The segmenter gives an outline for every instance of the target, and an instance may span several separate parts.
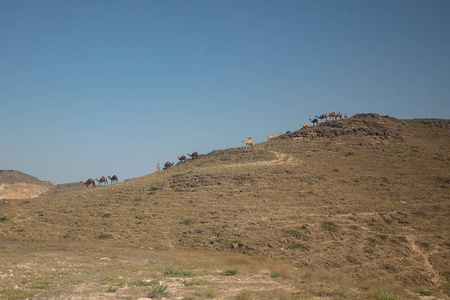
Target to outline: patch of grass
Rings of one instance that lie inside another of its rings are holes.
[[[4,222],[4,221],[8,220],[8,217],[6,216],[2,216],[4,217],[0,217],[0,222]]]
[[[397,300],[398,298],[395,293],[392,292],[387,290],[381,289],[376,289],[373,293],[374,298],[377,300]]]
[[[346,258],[350,263],[355,264],[361,264],[361,262],[356,258],[352,256],[348,255],[347,254]]]
[[[132,286],[151,286],[159,283],[158,282],[157,280],[152,280],[150,281],[142,279],[136,279],[132,281],[127,285]]]
[[[157,286],[153,286],[151,290],[149,291],[148,296],[150,298],[157,298],[168,297],[169,295],[169,293],[167,291],[168,286],[164,285],[159,285]]]
[[[427,242],[418,242],[417,244],[422,248],[426,250],[430,250],[430,244]]]
[[[205,285],[210,284],[211,282],[207,280],[197,279],[195,280],[191,280],[193,281],[187,282],[186,280],[182,283],[186,286],[190,286]]]
[[[432,296],[432,292],[423,290],[417,290],[414,292],[423,296]]]
[[[9,289],[4,289],[0,290],[0,295],[2,295],[2,299],[6,300],[15,299],[21,299],[31,297],[33,297],[35,294],[36,293],[29,290],[22,289],[8,288]]]
[[[212,290],[208,290],[200,292],[195,292],[194,296],[198,297],[203,298],[213,299],[216,298],[216,292]]]
[[[116,287],[111,286],[111,287],[108,288],[106,292],[109,293],[113,293],[117,292],[118,288]]]
[[[250,300],[254,298],[252,297],[250,292],[248,291],[241,291],[236,297],[235,299],[238,300]]]
[[[41,277],[37,279],[30,284],[29,288],[34,289],[45,289],[49,287],[53,282],[50,277]]]
[[[224,270],[221,274],[221,275],[226,276],[233,276],[237,274],[238,272],[238,270],[236,269],[226,269],[228,270]]]
[[[276,273],[272,273],[271,276],[270,274],[271,278],[280,278],[280,274],[275,272]]]
[[[332,222],[328,221],[324,221],[323,223],[322,221],[321,228],[324,230],[329,232],[333,232],[335,233],[339,231],[339,226]]]
[[[180,223],[180,224],[189,226],[192,225],[196,224],[198,222],[195,220],[191,219],[187,219],[181,222]]]
[[[187,277],[194,276],[194,275],[191,271],[183,270],[178,270],[173,267],[174,266],[169,266],[163,271],[163,275],[169,277]]]
[[[288,249],[295,249],[310,250],[310,247],[307,245],[302,244],[298,243],[294,243],[296,244],[292,244],[288,246]]]
[[[113,236],[111,234],[107,234],[103,233],[101,234],[96,238],[102,240],[109,239],[113,239]]]

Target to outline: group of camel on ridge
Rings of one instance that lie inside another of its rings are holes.
[[[348,114],[346,112],[344,116],[339,112],[338,113],[334,112],[329,112],[331,113],[326,113],[319,116],[317,116],[313,119],[308,119],[312,122],[313,126],[318,123],[324,119],[325,119],[326,122],[328,119],[328,117],[331,121],[334,117],[334,120],[341,119],[342,119],[343,116],[346,120],[348,118]],[[277,137],[281,136],[285,133],[279,133],[281,134],[276,134],[267,136],[267,139],[270,140]],[[253,145],[253,141],[250,137],[247,141],[241,141],[247,145]],[[299,124],[303,127],[301,128],[306,128],[309,126],[308,123],[302,123],[304,124]],[[248,142],[251,140],[250,144]],[[289,132],[290,131],[286,132],[289,133]]]
[[[90,178],[84,182],[85,181],[80,181],[80,183],[84,184],[88,188],[91,184],[94,188],[97,180],[99,186],[100,185],[108,184],[108,181],[106,177],[104,176],[103,176],[99,179],[95,179],[95,180]],[[107,177],[111,180],[111,184],[117,183],[118,181],[118,177],[115,175],[111,176],[113,177],[109,176]]]
[[[196,151],[195,150],[192,154],[188,153],[186,154],[193,160],[198,158],[199,156],[198,152]],[[170,163],[172,162],[167,161],[164,165],[163,170],[167,170],[174,165],[174,162]],[[180,162],[185,162],[187,161],[187,157],[184,155],[180,156],[182,157],[178,156],[177,157]],[[160,171],[161,171],[161,165],[159,162],[157,165],[157,170]]]
[[[319,123],[319,119],[321,122],[324,118],[326,122],[328,119],[328,117],[331,121],[334,117],[334,120],[341,119],[342,119],[343,115],[339,112],[338,113],[334,112],[329,112],[331,113],[326,113],[319,116],[316,115],[316,116],[313,120],[309,119],[312,123],[314,127],[314,125]],[[306,123],[302,124],[301,124],[303,128],[308,127],[308,124]],[[346,112],[344,116],[347,120],[348,117],[348,115]]]

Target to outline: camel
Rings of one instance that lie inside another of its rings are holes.
[[[345,118],[346,120],[348,118],[348,114],[346,112],[344,116]]]
[[[89,184],[90,185],[92,184],[94,188],[95,186],[95,181],[93,179],[89,178],[84,184],[85,184],[87,188],[89,188]]]
[[[309,119],[313,124],[314,127],[314,123],[315,125],[317,123],[318,125],[318,119],[316,118],[312,120],[310,119]]]
[[[181,162],[185,161],[184,162],[187,160],[185,155],[180,156],[182,157],[177,156],[179,161]]]
[[[157,169],[159,172],[161,168],[161,164],[159,162],[157,165]]]
[[[192,154],[192,155],[188,153],[186,154],[191,157],[192,160],[197,159],[199,156],[198,152],[194,151]]]
[[[171,162],[166,162],[163,169],[166,170],[167,170],[174,165],[174,162],[170,163]]]
[[[299,124],[303,127],[301,128],[307,128],[309,125],[306,123],[302,124]]]
[[[331,121],[332,118],[336,119],[336,113],[334,112],[329,113],[328,115]]]
[[[110,178],[111,184],[114,184],[115,181],[117,184],[118,180],[118,177],[115,175],[111,176],[113,177],[108,176],[109,180]]]
[[[107,178],[104,176],[103,176],[99,179],[101,180],[95,179],[99,184],[103,185],[104,183],[108,184]]]
[[[284,135],[284,133],[279,133],[278,137]]]
[[[339,118],[342,119],[342,115],[339,111],[336,115],[335,119]]]
[[[269,135],[271,136],[267,136],[267,139],[270,140],[274,138],[276,136],[272,135]]]
[[[250,137],[245,141],[241,141],[247,145],[245,146],[252,146],[253,145],[253,141],[252,137]]]
[[[323,114],[320,116],[316,116],[317,119],[320,119],[321,122],[324,118],[326,122],[327,121],[328,115],[326,112],[325,114]]]

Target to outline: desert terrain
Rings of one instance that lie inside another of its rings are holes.
[[[112,185],[90,188],[81,186],[65,192],[49,193],[30,199],[0,199],[0,299],[139,299],[152,298],[187,299],[450,299],[450,120],[434,119],[403,120],[376,114],[358,114],[348,119],[323,121],[317,125],[290,132],[263,143],[200,154],[198,159],[176,164],[167,171],[149,171],[148,175]]]

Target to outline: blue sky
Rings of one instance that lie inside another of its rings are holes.
[[[267,135],[301,128],[299,124],[324,112],[339,111],[351,115],[363,112],[372,112],[399,118],[449,118],[450,105],[450,1],[444,0],[348,0],[270,1],[259,0],[149,1],[24,1],[2,0],[0,4],[0,169],[16,169],[56,184],[115,175],[121,180],[153,173],[158,162],[177,161],[177,156],[195,151],[202,153],[243,145],[240,141],[250,136],[257,142],[265,141]]]

